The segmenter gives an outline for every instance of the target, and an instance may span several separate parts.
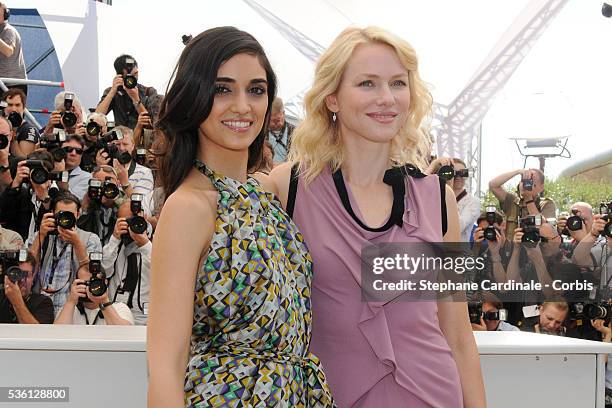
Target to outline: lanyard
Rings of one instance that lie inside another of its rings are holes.
[[[49,286],[52,284],[56,268],[57,268],[58,264],[69,244],[65,243],[62,248],[59,254],[57,254],[57,240],[54,240],[52,256],[51,270],[48,281]]]

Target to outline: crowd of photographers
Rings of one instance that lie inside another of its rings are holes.
[[[114,67],[117,74],[110,87],[105,90],[97,107],[86,114],[77,96],[71,92],[61,92],[56,95],[54,108],[43,128],[38,129],[24,119],[28,96],[19,88],[11,88],[1,96],[0,142],[0,323],[42,323],[96,325],[146,325],[147,317],[152,236],[163,195],[155,185],[156,143],[152,124],[158,112],[162,97],[152,88],[138,83],[138,65],[132,56],[122,55],[116,59]],[[112,111],[115,123],[107,121],[107,114]]]
[[[156,159],[159,143],[152,128],[163,98],[155,90],[138,83],[138,66],[133,56],[123,55],[115,59],[113,85],[105,90],[97,107],[86,116],[77,95],[62,91],[55,97],[55,106],[43,128],[37,129],[23,118],[28,99],[21,88],[10,89],[1,97],[0,136],[0,262],[3,272],[0,281],[0,322],[22,322],[92,324],[146,324],[152,237],[163,200],[163,192],[155,184]],[[558,215],[555,203],[544,196],[545,175],[537,169],[522,169],[503,174],[490,181],[489,188],[500,203],[481,212],[481,201],[466,192],[465,182],[472,172],[462,160],[447,158],[434,158],[424,173],[436,173],[452,187],[458,203],[461,240],[470,243],[471,254],[485,258],[485,268],[471,277],[476,281],[539,283],[543,286],[536,290],[499,289],[477,293],[470,303],[470,317],[474,330],[525,330],[597,340],[606,338],[610,324],[609,288],[612,277],[612,202],[602,204],[595,213],[589,204],[578,202],[571,206],[571,213]],[[267,169],[286,159],[294,127],[285,120],[282,100],[276,99],[273,106],[266,149]],[[516,177],[520,177],[512,193],[502,186]],[[115,123],[109,122],[106,115],[112,111]],[[552,285],[557,281],[576,285]]]

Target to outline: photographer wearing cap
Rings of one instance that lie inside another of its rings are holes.
[[[86,195],[89,182],[92,176],[91,173],[85,171],[80,167],[82,158],[84,151],[84,141],[82,137],[75,135],[69,135],[66,141],[60,145],[66,156],[65,161],[65,167],[69,174],[68,188],[70,192],[82,200],[85,195]]]
[[[54,315],[53,305],[50,299],[43,295],[32,293],[32,288],[36,273],[36,261],[32,253],[28,251],[24,261],[17,264],[21,272],[20,279],[16,282],[12,282],[6,274],[0,285],[4,285],[3,293],[4,297],[0,295],[0,323],[43,324],[49,324],[53,323]]]
[[[147,195],[153,190],[154,184],[153,173],[150,169],[137,163],[133,160],[134,144],[132,130],[124,126],[119,126],[114,129],[120,130],[123,135],[122,139],[113,141],[112,144],[116,146],[118,150],[118,157],[114,158],[109,157],[108,151],[100,150],[96,157],[97,166],[106,165],[112,165],[117,172],[119,180],[123,189],[129,197],[133,193],[137,193]]]
[[[149,104],[149,99],[158,93],[153,87],[146,87],[138,83],[139,70],[137,62],[132,56],[124,54],[118,57],[114,62],[115,71],[117,75],[113,78],[112,86],[105,90],[95,111],[106,115],[113,110],[115,125],[117,126],[121,125],[134,129],[137,123],[139,114],[146,111],[151,111]]]
[[[107,133],[108,129],[108,121],[105,115],[97,112],[93,112],[88,115],[86,123],[85,148],[81,161],[80,167],[87,172],[92,172],[94,167],[96,167],[96,155],[99,148],[97,142],[99,137]]]
[[[110,280],[109,289],[113,301],[121,301],[129,306],[134,316],[135,324],[140,325],[146,325],[148,310],[151,254],[152,246],[148,234],[148,225],[144,224],[144,231],[140,231],[138,227],[134,228],[133,217],[138,216],[143,217],[142,209],[134,205],[134,201],[125,203],[119,208],[118,219],[113,234],[108,243],[104,246],[102,265]]]
[[[103,247],[107,244],[113,233],[117,219],[117,214],[119,206],[125,201],[125,195],[121,189],[115,169],[107,164],[99,167],[94,168],[87,192],[84,197],[82,203],[82,215],[79,217],[77,225],[82,229],[96,234],[100,239]]]
[[[65,303],[57,317],[54,324],[99,325],[134,325],[134,320],[132,314],[128,307],[124,303],[118,302],[113,302],[109,299],[107,282],[106,278],[101,270],[95,276],[90,272],[91,266],[79,269],[77,277],[71,284],[70,293]],[[94,262],[101,262],[92,260],[90,264]]]
[[[40,266],[40,271],[35,287],[52,298],[55,312],[58,313],[66,301],[70,291],[71,284],[80,268],[86,267],[89,261],[88,252],[101,252],[102,247],[98,236],[92,233],[81,230],[76,225],[80,209],[80,200],[69,192],[61,192],[52,202],[51,207],[52,213],[47,213],[43,217],[39,231],[32,243],[31,250],[38,258]]]
[[[6,227],[19,233],[25,241],[32,237],[39,227],[44,213],[49,210],[51,198],[49,193],[52,183],[48,178],[62,175],[56,171],[62,171],[63,162],[59,163],[54,161],[52,155],[44,149],[37,149],[28,155],[27,160],[22,160],[18,164],[16,173],[9,187],[0,196],[0,221]],[[39,175],[44,176],[39,179]]]
[[[506,214],[506,236],[510,237],[514,235],[514,231],[518,226],[518,219],[526,217],[528,215],[541,215],[545,218],[556,218],[556,205],[550,198],[542,198],[541,194],[544,190],[545,177],[542,171],[538,169],[519,169],[498,176],[489,182],[489,189],[499,201],[501,210]],[[521,175],[521,180],[518,184],[516,194],[505,190],[502,185],[518,175]]]
[[[4,109],[4,116],[8,119],[12,126],[14,136],[11,145],[11,153],[15,156],[24,158],[35,149],[35,145],[40,141],[40,135],[38,129],[26,121],[24,115],[26,108],[27,96],[21,89],[13,88],[5,92],[1,99],[8,105]]]
[[[0,2],[0,77],[8,78],[27,79],[25,61],[24,59],[20,34],[8,21],[10,15],[10,11],[5,3]],[[27,85],[12,85],[11,87],[19,88],[25,93],[27,93]]]
[[[465,181],[470,175],[465,163],[462,159],[443,157],[434,159],[425,171],[425,174],[433,174],[438,173],[439,177],[445,179],[447,184],[452,188],[457,202],[459,214],[459,222],[461,237],[461,242],[469,242],[473,225],[480,213],[481,203],[479,199],[467,193],[465,189]]]

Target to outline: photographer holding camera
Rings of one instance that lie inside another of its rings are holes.
[[[62,91],[55,96],[55,109],[51,114],[43,133],[46,135],[52,135],[55,129],[63,129],[67,135],[77,135],[83,137],[86,135],[86,130],[83,124],[83,114],[82,105],[74,92]]]
[[[72,283],[69,295],[62,309],[55,320],[55,324],[96,325],[134,325],[134,320],[131,312],[125,303],[109,301],[107,280],[101,266],[102,253],[90,253],[90,261],[88,267],[79,269],[77,277]]]
[[[506,236],[510,237],[514,235],[514,231],[518,226],[518,219],[526,217],[528,215],[541,215],[545,218],[556,218],[556,205],[551,199],[539,197],[544,190],[545,177],[542,171],[538,169],[519,169],[498,176],[489,182],[489,189],[499,201],[501,209],[506,216]],[[502,185],[519,174],[522,178],[517,187],[516,194],[505,190]]]
[[[49,324],[53,323],[54,317],[53,305],[49,298],[40,294],[32,293],[32,288],[36,273],[36,261],[33,255],[28,251],[18,251],[19,255],[15,260],[15,265],[11,268],[17,268],[8,273],[7,263],[4,259],[7,254],[6,252],[0,253],[0,258],[3,258],[3,269],[5,269],[1,277],[0,286],[4,286],[0,295],[0,323],[43,324]]]
[[[11,153],[15,156],[24,158],[35,149],[35,145],[39,142],[40,137],[39,130],[25,120],[24,115],[26,108],[27,96],[20,88],[12,88],[5,92],[2,96],[1,100],[6,102],[7,106],[4,109],[4,116],[8,119],[12,126],[14,136],[11,146]]]
[[[137,62],[132,56],[124,54],[118,57],[114,62],[115,71],[117,75],[113,78],[112,86],[105,90],[99,103],[95,111],[106,115],[113,110],[115,126],[126,126],[133,130],[137,123],[139,114],[147,111],[151,112],[149,105],[149,99],[158,94],[153,87],[146,87],[138,83],[139,68]]]
[[[115,169],[107,165],[94,168],[87,192],[84,197],[82,203],[82,214],[79,218],[77,224],[82,229],[94,233],[99,237],[103,247],[107,244],[112,235],[117,219],[117,212],[120,204],[124,201],[125,197],[119,187],[119,183]]]
[[[13,138],[12,126],[6,117],[0,115],[0,194],[11,184],[19,159],[10,153],[10,148]]]
[[[98,112],[94,112],[89,114],[87,118],[85,140],[85,149],[81,161],[80,167],[87,172],[92,172],[94,167],[96,167],[96,155],[100,147],[98,143],[99,137],[107,133],[108,129],[108,122],[106,116]]]
[[[483,293],[483,298],[482,303],[478,305],[478,309],[477,313],[474,313],[472,308],[469,308],[469,314],[473,331],[520,331],[520,329],[506,321],[507,314],[502,302],[490,293]]]
[[[594,269],[598,277],[600,288],[612,288],[612,218],[609,217],[612,212],[612,201],[608,203],[602,203],[600,210],[600,214],[593,215],[593,221],[589,233],[584,236],[576,246],[573,252],[572,259],[575,263],[581,266]],[[606,214],[601,209],[608,206],[610,207],[610,212]]]
[[[593,210],[590,204],[583,202],[577,202],[570,206],[570,214],[566,215],[560,215],[557,219],[557,228],[560,234],[571,237],[572,241],[572,246],[574,246],[590,233],[593,222]]]
[[[135,324],[140,325],[146,325],[148,310],[151,254],[152,246],[148,234],[148,225],[144,219],[141,202],[142,196],[134,193],[132,201],[123,204],[119,210],[119,216],[112,236],[108,244],[104,246],[102,266],[109,277],[109,291],[113,300],[126,303],[133,313]]]
[[[569,309],[567,302],[563,301],[546,301],[537,307],[539,314],[536,316],[526,318],[520,329],[523,331],[561,336],[566,336],[566,329],[564,325]]]
[[[19,233],[26,242],[38,229],[44,213],[48,211],[53,192],[59,190],[58,181],[67,180],[67,173],[63,172],[64,162],[55,162],[51,154],[44,149],[38,149],[29,154],[27,160],[23,160],[18,163],[16,174],[9,187],[0,196],[0,220],[6,227]]]
[[[51,296],[56,314],[62,308],[70,291],[70,285],[80,268],[86,267],[89,261],[88,252],[101,252],[102,247],[97,235],[77,228],[76,223],[80,209],[80,200],[69,192],[61,192],[51,203],[52,213],[46,213],[43,217],[39,231],[32,243],[31,250],[38,258],[40,266],[40,271],[36,285],[42,293]]]
[[[117,151],[112,158],[108,151],[100,150],[96,157],[97,166],[106,165],[112,165],[116,170],[123,189],[128,194],[137,193],[147,195],[154,189],[154,184],[153,173],[150,169],[135,162],[132,156],[134,150],[133,131],[125,126],[117,126],[114,130],[120,131],[123,136],[121,139],[112,141],[112,145],[116,146]]]
[[[91,173],[85,171],[80,167],[84,149],[84,141],[80,136],[74,135],[69,135],[66,141],[61,144],[61,147],[65,154],[65,168],[69,173],[68,188],[70,192],[82,200],[86,194],[89,182],[92,176]]]
[[[440,157],[433,160],[425,171],[425,174],[433,174],[437,172],[438,176],[446,181],[447,184],[452,187],[456,198],[459,214],[459,223],[462,242],[469,242],[472,231],[472,228],[480,213],[481,203],[479,199],[467,193],[465,189],[465,181],[469,176],[469,171],[466,166],[465,162],[457,158]]]

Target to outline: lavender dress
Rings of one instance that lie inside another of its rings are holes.
[[[372,231],[365,228],[357,205],[341,174],[336,176],[336,184],[330,170],[324,170],[308,187],[301,178],[297,187],[293,218],[302,233],[311,252],[314,264],[312,290],[313,321],[311,351],[319,356],[324,368],[332,394],[339,407],[441,407],[445,408],[464,407],[458,371],[449,347],[439,325],[436,302],[390,302],[385,304],[362,302],[360,286],[360,257],[362,246],[372,243],[401,242],[442,242],[440,202],[441,197],[439,177],[418,175],[404,177],[405,194],[402,226],[394,225],[384,230]],[[340,196],[343,189],[354,215],[344,206]]]

